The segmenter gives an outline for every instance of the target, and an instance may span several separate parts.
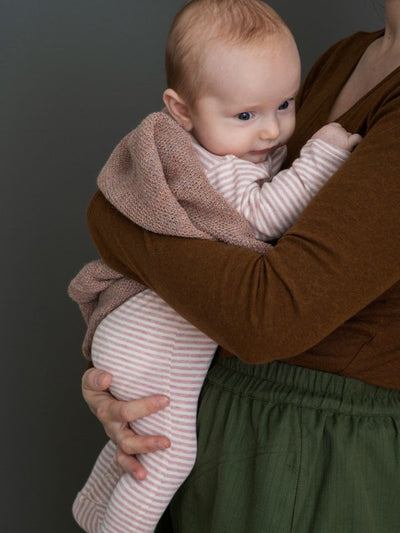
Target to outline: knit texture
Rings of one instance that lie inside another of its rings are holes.
[[[207,179],[192,144],[190,135],[184,130],[165,112],[158,112],[150,115],[117,145],[98,177],[98,187],[110,203],[120,212],[136,224],[155,233],[184,237],[217,240],[262,252],[271,246],[256,239],[250,225],[212,186]],[[100,259],[86,265],[70,283],[68,290],[70,296],[79,306],[88,326],[83,345],[83,353],[88,359],[95,329],[103,318],[129,298],[145,289],[143,285],[124,277],[109,267]]]

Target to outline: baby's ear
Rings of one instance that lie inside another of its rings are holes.
[[[171,116],[175,119],[177,123],[181,126],[187,131],[191,131],[193,128],[192,120],[191,119],[189,106],[185,102],[178,94],[177,92],[170,88],[169,88],[164,91],[163,96],[163,101],[169,112]]]

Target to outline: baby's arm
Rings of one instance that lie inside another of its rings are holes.
[[[249,183],[243,193],[240,206],[240,211],[260,237],[266,240],[273,240],[280,237],[286,230],[290,228],[312,198],[350,155],[351,151],[361,140],[361,136],[349,133],[337,123],[331,123],[318,130],[302,149],[299,157],[293,163],[291,168],[281,171],[275,175],[271,181]]]

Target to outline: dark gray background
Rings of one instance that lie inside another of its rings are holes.
[[[1,299],[2,349],[2,447],[0,531],[4,533],[62,533],[78,531],[71,518],[70,508],[75,492],[82,484],[105,438],[97,422],[89,413],[80,396],[80,378],[84,363],[79,351],[84,329],[80,314],[66,296],[66,285],[81,265],[95,256],[95,250],[89,239],[85,223],[86,205],[95,188],[96,175],[114,145],[148,113],[161,107],[161,93],[165,86],[163,68],[164,43],[170,20],[182,2],[178,0],[68,0],[0,0],[0,71],[1,195],[2,295]],[[376,29],[383,26],[382,6],[372,0],[276,0],[271,2],[292,28],[299,45],[305,72],[325,48],[338,39],[359,29]]]

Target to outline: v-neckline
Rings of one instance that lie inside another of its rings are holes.
[[[330,116],[330,112],[336,103],[343,88],[348,82],[359,62],[369,46],[376,40],[383,36],[385,30],[379,30],[369,35],[370,39],[365,43],[364,42],[359,54],[351,66],[346,73],[346,75],[338,81],[337,90],[331,104],[327,102],[328,109],[327,116],[329,117],[329,121],[341,122],[345,117],[359,107],[369,96],[383,85],[386,84],[389,79],[396,75],[400,70],[400,65],[386,75],[383,79],[370,89],[345,111],[339,115],[332,118]]]

